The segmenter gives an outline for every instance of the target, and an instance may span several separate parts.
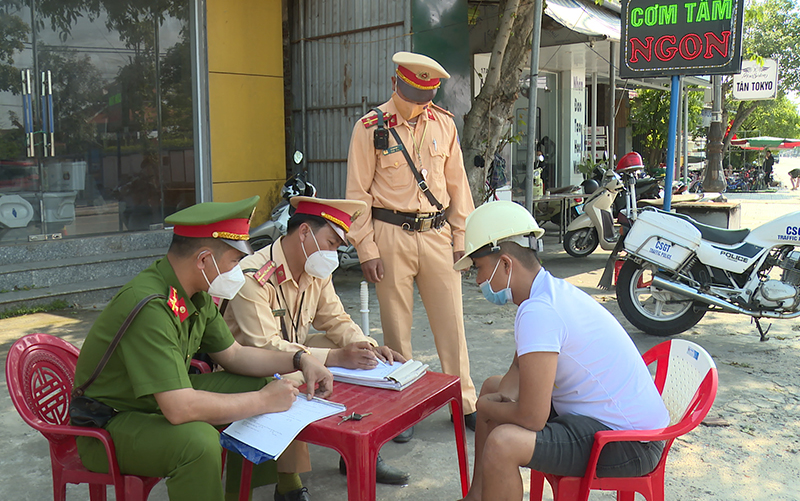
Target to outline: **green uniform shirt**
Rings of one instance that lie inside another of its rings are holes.
[[[192,387],[188,374],[191,358],[197,352],[213,353],[225,350],[233,344],[234,339],[211,297],[205,292],[196,293],[191,299],[187,298],[166,256],[157,261],[124,286],[111,301],[92,326],[82,347],[77,363],[75,381],[76,386],[88,379],[124,320],[139,301],[150,294],[162,294],[170,298],[171,288],[175,288],[178,304],[173,312],[166,299],[154,298],[141,310],[127,330],[103,371],[86,391],[86,395],[99,400],[121,411],[160,412],[153,393]],[[186,306],[181,315],[180,306]]]

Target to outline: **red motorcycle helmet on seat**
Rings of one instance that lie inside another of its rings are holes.
[[[619,174],[620,173],[630,172],[636,170],[645,168],[644,167],[642,158],[640,154],[636,152],[630,152],[623,156],[618,163],[616,167],[615,172]]]

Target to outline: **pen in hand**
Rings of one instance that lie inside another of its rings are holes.
[[[274,379],[278,380],[282,380],[282,378],[280,374],[276,373],[273,376]]]

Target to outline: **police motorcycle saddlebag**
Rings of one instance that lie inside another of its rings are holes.
[[[638,217],[629,232],[625,237],[624,244],[625,249],[628,253],[654,263],[661,267],[671,271],[677,271],[691,257],[695,254],[701,243],[701,232],[689,222],[665,213],[652,210],[644,210]]]

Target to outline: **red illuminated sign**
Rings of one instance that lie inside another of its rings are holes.
[[[622,0],[622,32],[620,77],[627,78],[678,75],[737,74],[741,69],[741,44],[743,0],[681,0],[677,3],[658,3],[651,0]]]

